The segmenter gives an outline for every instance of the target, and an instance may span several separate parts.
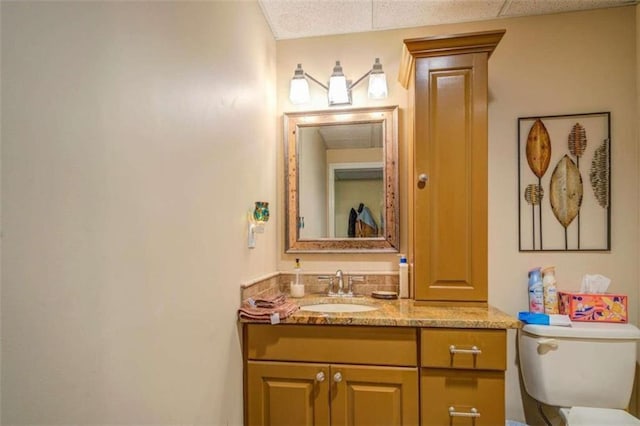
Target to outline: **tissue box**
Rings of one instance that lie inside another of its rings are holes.
[[[559,291],[559,310],[561,314],[568,315],[572,321],[587,321],[602,322],[627,323],[627,295],[605,293],[603,294],[593,294],[566,292]]]

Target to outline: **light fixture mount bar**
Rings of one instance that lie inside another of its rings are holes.
[[[311,80],[322,87],[326,90],[328,90],[328,86],[322,83],[313,77],[309,74],[305,72],[304,73],[305,77],[309,78]]]
[[[350,90],[358,84],[364,79],[372,73],[372,70],[370,70],[361,77],[355,81],[355,82],[348,86],[349,91]]]

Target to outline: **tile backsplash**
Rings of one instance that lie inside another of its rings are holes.
[[[241,301],[251,297],[253,298],[270,296],[281,292],[289,294],[289,285],[291,281],[295,280],[295,275],[291,273],[276,273],[241,285]],[[399,280],[398,273],[390,272],[386,273],[345,273],[343,279],[346,287],[350,276],[359,278],[353,285],[353,289],[354,293],[368,296],[373,291],[398,291]],[[302,274],[303,282],[305,286],[305,294],[326,294],[327,290],[328,282],[319,280],[318,277],[327,276],[334,276],[335,272],[323,274]]]

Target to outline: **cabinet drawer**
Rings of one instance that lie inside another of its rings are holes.
[[[421,329],[421,366],[430,367],[468,369],[506,370],[506,330],[468,329]]]
[[[390,327],[330,326],[245,324],[245,347],[247,359],[256,360],[317,362],[401,366],[417,366],[417,331],[413,328]]]
[[[492,426],[505,424],[504,403],[505,396],[504,387],[504,373],[497,371],[482,371],[439,369],[423,369],[421,371],[421,400],[422,426],[433,425],[447,425]]]

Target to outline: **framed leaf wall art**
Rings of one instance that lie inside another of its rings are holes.
[[[519,226],[519,251],[609,251],[611,247],[610,221],[611,217],[611,145],[610,112],[526,117],[518,118],[518,188]]]

